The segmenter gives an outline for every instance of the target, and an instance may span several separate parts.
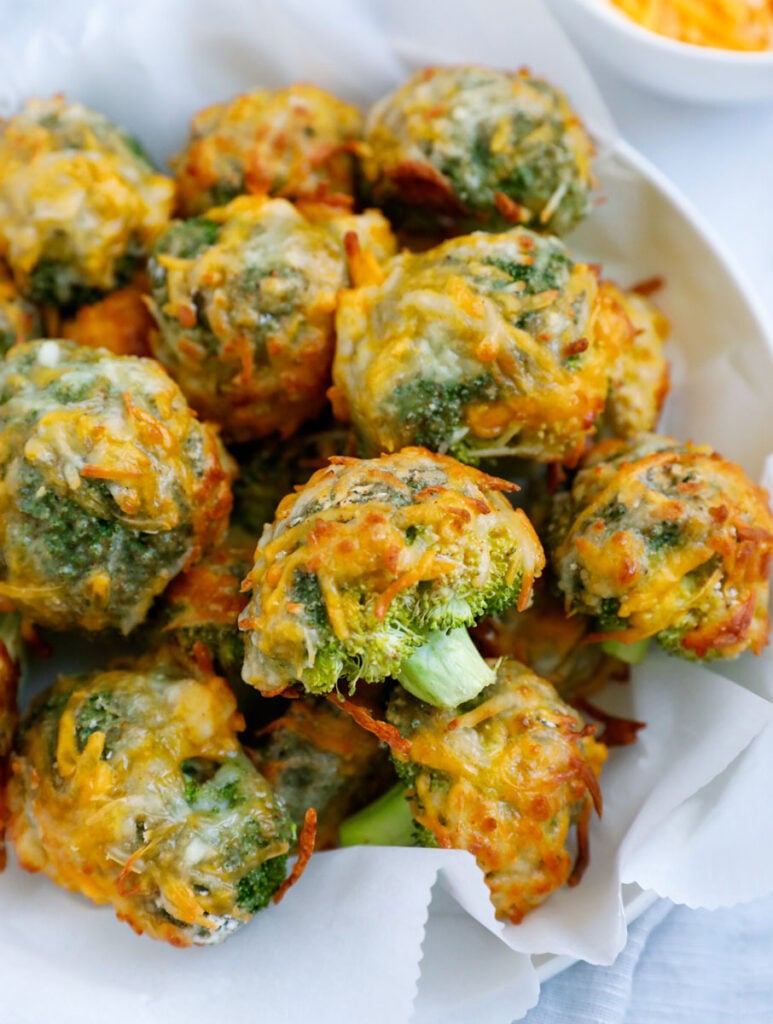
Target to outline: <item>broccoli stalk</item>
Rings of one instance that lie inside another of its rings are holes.
[[[486,663],[474,645],[466,629],[459,627],[448,632],[438,631],[430,634],[428,640],[400,665],[395,677],[405,689],[420,700],[437,707],[453,708],[474,698],[485,688],[495,682],[495,673]]]
[[[649,637],[632,643],[628,643],[612,638],[603,641],[600,646],[603,651],[607,654],[613,656],[630,665],[635,665],[641,663],[646,653],[649,643]]]
[[[409,787],[400,781],[377,799],[348,818],[341,824],[339,832],[339,845],[343,847],[358,845],[409,846],[413,844],[415,825],[406,795]]]

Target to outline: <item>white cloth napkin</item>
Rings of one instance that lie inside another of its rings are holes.
[[[580,962],[543,986],[539,1004],[524,1017],[523,1024],[649,1024],[660,1020],[664,1024],[771,1024],[773,1012],[773,896],[728,910],[707,911],[673,907],[667,900],[659,900],[629,929],[628,944],[612,967],[595,968]],[[486,1024],[478,1018],[475,1024]]]

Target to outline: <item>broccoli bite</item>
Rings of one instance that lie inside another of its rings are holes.
[[[173,224],[159,240],[149,266],[158,331],[151,337],[154,353],[176,379],[196,410],[222,425],[225,435],[233,441],[246,441],[278,431],[286,438],[325,407],[334,347],[334,316],[339,290],[350,283],[348,247],[361,261],[367,252],[374,259],[392,255],[395,243],[388,224],[377,211],[349,216],[318,204],[301,209],[282,199],[240,197],[227,206],[209,211],[206,217]]]
[[[758,654],[768,641],[768,591],[773,539],[773,521],[766,493],[748,479],[740,467],[725,460],[708,446],[698,446],[651,434],[632,442],[603,441],[588,453],[568,490],[556,496],[550,543],[553,567],[568,610],[596,618],[597,638],[633,643],[653,635],[671,653],[694,659],[732,658],[749,649]]]
[[[259,90],[207,108],[193,116],[188,144],[171,161],[176,182],[178,207],[182,217],[197,216],[242,194],[272,195],[292,200],[314,197],[345,207],[351,206],[354,192],[355,149],[362,132],[362,118],[358,110],[313,85],[297,84],[277,91]]]
[[[331,396],[337,417],[352,422],[364,454],[371,455],[416,443],[467,461],[512,455],[544,461],[576,461],[604,406],[620,338],[603,323],[597,279],[591,266],[574,262],[561,241],[519,228],[497,235],[481,233],[454,239],[422,254],[403,253],[386,264],[383,278],[343,293],[337,317],[337,344]]]
[[[591,170],[592,142],[562,92],[525,71],[513,73],[472,65],[426,68],[415,73],[400,89],[377,102],[366,119],[362,171],[367,200],[385,209],[392,220],[415,230],[458,234],[479,228],[496,231],[520,224],[561,236],[575,226],[590,211],[593,182]]]
[[[658,308],[645,296],[632,291],[624,291],[610,281],[601,281],[599,289],[599,296],[602,309],[600,320],[607,330],[616,333],[618,338],[619,358],[611,377],[609,394],[604,413],[604,426],[611,435],[624,439],[634,439],[639,435],[656,429],[662,406],[669,389],[669,365],[663,354],[663,348],[669,332],[668,321]]]
[[[6,862],[5,839],[5,829],[7,818],[6,795],[6,784],[8,776],[8,760],[11,752],[18,716],[18,692],[21,670],[23,644],[21,632],[21,617],[13,611],[0,610],[0,871],[4,870]]]
[[[13,346],[0,367],[0,594],[37,623],[56,629],[119,629],[126,634],[142,621],[153,598],[225,530],[231,503],[229,481],[230,463],[211,427],[196,420],[176,385],[155,361],[113,355],[60,340],[46,340]]]
[[[59,884],[100,904],[108,904],[136,931],[179,946],[220,942],[265,906],[285,880],[286,857],[295,837],[295,829],[270,787],[243,752],[236,735],[243,724],[229,687],[217,676],[195,675],[170,655],[157,654],[130,667],[63,678],[36,699],[22,722],[9,788],[10,816],[9,834],[24,869],[44,872]]]
[[[12,345],[42,336],[42,323],[37,309],[20,294],[6,268],[0,264],[0,358],[4,355]]]
[[[157,173],[137,142],[101,114],[58,96],[48,100],[30,100],[19,114],[0,125],[0,251],[11,267],[17,286],[34,301],[64,308],[74,308],[124,284],[142,261],[172,212],[173,181]]]
[[[578,714],[561,700],[552,686],[517,661],[506,659],[496,664],[496,680],[473,700],[454,711],[432,709],[396,686],[388,707],[387,718],[410,743],[410,752],[396,760],[413,820],[411,839],[415,844],[470,850],[483,872],[498,918],[517,923],[565,882],[578,882],[587,861],[587,832],[591,807],[602,810],[598,779],[606,756],[606,747],[593,738],[594,726],[586,726]],[[381,831],[390,834],[392,817],[406,818],[397,798],[378,819],[372,818],[370,842],[379,843]],[[567,847],[572,827],[577,826],[577,860]]]
[[[117,355],[151,356],[150,335],[155,323],[146,303],[147,289],[140,280],[117,290],[98,302],[82,306],[74,317],[65,321],[61,328],[61,336],[78,344],[94,348],[103,348]]]
[[[325,417],[310,424],[306,424],[292,437],[286,440],[274,437],[232,448],[231,452],[238,464],[239,474],[233,485],[234,504],[231,521],[255,538],[259,537],[266,523],[272,520],[281,499],[298,487],[306,483],[314,472],[326,465],[331,456],[353,454],[350,431]]]
[[[486,657],[510,657],[526,665],[542,678],[550,682],[563,700],[572,701],[588,696],[601,688],[612,679],[621,680],[627,677],[627,663],[606,651],[602,643],[586,643],[586,637],[591,631],[592,620],[582,615],[567,616],[561,597],[553,589],[552,581],[542,577],[534,590],[534,600],[530,607],[520,612],[516,609],[507,609],[498,615],[483,619],[473,632],[475,642]],[[629,659],[645,652],[639,647],[632,645]]]
[[[282,500],[274,522],[266,527],[257,548],[255,564],[245,583],[253,595],[239,623],[246,632],[244,680],[269,696],[299,683],[309,693],[329,692],[341,683],[378,682],[391,675],[425,701],[452,707],[471,697],[491,681],[491,673],[472,644],[466,630],[481,617],[513,604],[527,606],[533,581],[545,564],[542,549],[525,514],[514,510],[502,492],[515,489],[511,485],[423,449],[411,448],[370,461],[336,457],[300,490]]]
[[[313,807],[317,813],[317,850],[337,847],[340,824],[345,818],[394,782],[394,774],[386,750],[373,735],[355,723],[349,715],[324,698],[307,698],[289,701],[286,712],[267,727],[250,756],[282,802],[296,826],[301,829],[308,808]]]

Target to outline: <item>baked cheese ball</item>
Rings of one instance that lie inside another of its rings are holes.
[[[604,328],[597,276],[589,265],[574,262],[561,241],[518,228],[496,235],[479,232],[451,240],[425,253],[397,255],[370,283],[343,293],[337,317],[337,344],[331,396],[336,416],[351,421],[366,456],[416,443],[465,461],[512,455],[544,461],[572,462],[578,458],[606,401],[611,374],[618,358],[619,332]]]
[[[471,851],[483,873],[498,917],[516,924],[564,883],[579,881],[587,854],[588,823],[592,806],[602,810],[598,780],[606,755],[606,747],[593,738],[594,726],[586,726],[578,714],[560,699],[552,686],[516,661],[507,658],[496,665],[496,681],[472,701],[453,711],[433,709],[396,687],[386,717],[410,742],[410,754],[396,766],[409,787],[407,798],[423,844]],[[577,826],[577,862],[568,848],[571,829]]]
[[[157,173],[137,142],[107,118],[80,104],[58,96],[46,100],[30,99],[20,113],[0,125],[0,254],[8,261],[19,289],[34,301],[60,307],[74,307],[123,285],[142,261],[172,213],[173,185],[171,179]]]
[[[42,324],[37,308],[20,294],[6,268],[0,265],[0,358],[4,355],[12,345],[42,336]]]
[[[102,350],[79,347],[64,340],[45,340],[14,346],[0,365],[0,594],[35,622],[56,629],[119,629],[126,634],[142,621],[152,600],[182,568],[191,563],[224,531],[231,504],[229,480],[230,464],[212,428],[196,420],[176,385],[154,360],[114,356]]]
[[[758,654],[768,641],[768,593],[773,540],[773,520],[765,491],[750,481],[739,466],[725,460],[708,446],[687,445],[668,437],[645,435],[634,442],[604,441],[589,452],[568,491],[556,497],[551,546],[552,563],[568,610],[596,617],[598,639],[612,638],[630,644],[653,635],[669,652],[693,659],[732,658],[749,649]]]
[[[367,199],[384,208],[392,219],[413,229],[459,233],[480,229],[497,230],[520,224],[562,236],[586,216],[591,206],[593,148],[590,139],[565,96],[552,85],[523,71],[513,73],[472,65],[420,69],[396,91],[380,100],[366,118],[362,171]]]
[[[422,449],[410,448],[372,461],[335,457],[303,487],[280,502],[275,521],[265,528],[255,553],[255,564],[245,583],[253,593],[239,623],[246,633],[244,679],[268,696],[300,683],[306,691],[319,694],[358,680],[376,683],[392,675],[408,686],[427,685],[426,700],[456,698],[454,675],[480,689],[476,663],[481,661],[464,629],[486,614],[512,604],[527,606],[533,581],[545,564],[541,546],[525,514],[512,508],[503,493],[514,486]],[[463,659],[463,671],[450,671]]]
[[[109,904],[136,932],[180,946],[220,942],[265,906],[285,879],[286,857],[296,831],[265,779],[258,773],[238,743],[237,733],[244,725],[229,687],[218,676],[194,675],[172,658],[159,653],[128,668],[61,678],[35,700],[22,722],[9,790],[11,814],[9,834],[24,869],[44,872],[59,884],[100,904]]]
[[[645,296],[633,291],[625,291],[606,279],[600,283],[599,294],[602,310],[601,320],[608,330],[618,332],[619,360],[612,374],[609,394],[604,413],[604,424],[609,433],[618,438],[634,439],[639,435],[656,429],[663,404],[669,389],[669,366],[663,351],[669,332],[669,324],[662,312]]]
[[[178,208],[182,217],[197,216],[242,194],[270,195],[292,200],[313,197],[351,208],[355,185],[355,150],[362,133],[362,117],[359,110],[311,84],[297,83],[284,89],[255,91],[204,109],[193,116],[189,138],[184,148],[171,161],[177,189]]]
[[[234,441],[246,441],[278,431],[285,437],[323,410],[334,346],[334,316],[339,290],[351,283],[346,245],[357,260],[383,258],[394,253],[394,240],[387,221],[375,210],[361,215],[340,214],[320,203],[302,210],[283,199],[241,197],[224,207],[208,211],[206,217],[173,224],[158,242],[149,266],[158,331],[151,337],[154,353],[179,383],[194,408],[223,427],[225,435]]]

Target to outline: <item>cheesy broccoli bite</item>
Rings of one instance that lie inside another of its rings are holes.
[[[56,629],[119,629],[126,634],[142,621],[152,600],[182,568],[194,561],[224,531],[230,507],[229,462],[212,427],[196,420],[176,385],[155,361],[117,356],[64,341],[46,340],[14,346],[0,365],[0,592],[36,623]]]
[[[239,623],[246,632],[245,681],[270,696],[298,683],[311,694],[331,691],[341,683],[378,682],[392,675],[424,701],[452,707],[476,694],[491,681],[491,672],[475,649],[466,630],[482,616],[512,604],[527,606],[533,581],[545,564],[541,546],[524,513],[514,510],[502,493],[515,487],[423,449],[410,448],[375,460],[335,458],[300,490],[281,501],[274,523],[266,527],[256,550],[254,566],[245,583],[253,595]]]
[[[496,235],[478,233],[452,240],[421,254],[402,253],[385,265],[383,275],[374,274],[370,283],[343,293],[337,317],[337,345],[331,396],[336,416],[352,422],[365,456],[416,444],[468,461],[512,455],[544,461],[576,461],[603,408],[619,347],[619,333],[605,328],[596,275],[589,265],[574,262],[560,240],[537,235],[523,228]]]
[[[322,698],[307,698],[289,701],[286,711],[265,728],[256,748],[248,751],[250,756],[282,802],[296,826],[300,829],[308,809],[313,807],[317,814],[316,849],[327,849],[337,847],[341,822],[395,780],[387,752],[377,739],[332,702]]]
[[[400,732],[405,745],[394,744],[395,764],[404,784],[343,824],[344,844],[418,845],[470,850],[482,871],[498,917],[516,924],[564,883],[577,884],[588,861],[588,826],[592,806],[601,814],[601,797],[598,778],[607,755],[606,747],[592,737],[596,726],[586,726],[579,714],[560,699],[551,685],[515,660],[505,659],[496,664],[495,682],[455,711],[431,708],[396,686],[387,709],[387,718]],[[572,828],[577,827],[577,858],[567,849]]]
[[[768,592],[773,539],[773,521],[766,493],[748,479],[740,467],[723,459],[709,447],[683,444],[669,437],[646,435],[634,442],[606,441],[589,451],[569,489],[556,497],[550,545],[553,567],[568,610],[595,616],[599,638],[634,643],[653,635],[671,653],[694,659],[732,658],[749,649],[758,654],[768,640]]]
[[[277,91],[259,90],[207,108],[194,115],[188,143],[171,161],[175,177],[179,212],[185,217],[199,215],[242,194],[268,195],[292,199],[317,197],[343,206],[351,206],[354,192],[355,150],[362,131],[362,118],[358,110],[313,85],[297,84]]]
[[[426,68],[415,73],[400,89],[376,103],[366,120],[362,170],[368,200],[384,208],[392,220],[411,229],[461,233],[477,229],[498,230],[520,224],[561,236],[575,226],[590,210],[593,181],[591,171],[592,143],[574,111],[561,91],[524,71],[513,73],[472,65]]]
[[[669,332],[669,324],[662,312],[645,296],[633,291],[624,291],[610,281],[601,281],[599,289],[599,297],[602,310],[600,321],[606,330],[616,333],[618,337],[619,358],[611,377],[609,394],[604,413],[604,427],[613,436],[625,439],[634,439],[639,435],[656,429],[662,406],[669,389],[669,366],[662,351]]]
[[[70,309],[125,284],[136,266],[143,261],[154,240],[171,216],[173,181],[157,173],[137,142],[103,115],[58,96],[48,100],[30,100],[19,114],[0,125],[0,251],[11,267],[17,286],[34,301]]]
[[[126,668],[61,678],[34,701],[21,726],[9,790],[11,839],[24,869],[44,872],[59,884],[100,904],[108,904],[136,931],[179,946],[220,942],[266,905],[284,881],[287,855],[296,831],[276,797],[242,750],[236,736],[243,723],[228,685],[216,676],[196,675],[172,657],[159,654]]]
[[[345,216],[318,204],[303,211],[282,199],[240,197],[227,206],[209,211],[206,217],[173,224],[158,242],[149,266],[158,328],[151,340],[156,356],[177,380],[196,410],[220,424],[231,441],[246,441],[278,431],[285,437],[323,410],[334,346],[334,316],[339,290],[351,282],[346,247],[361,261],[369,251],[371,260],[392,255],[395,243],[387,222],[378,212]]]
[[[37,308],[20,294],[6,268],[0,264],[0,358],[4,355],[12,345],[42,336],[42,324]]]

